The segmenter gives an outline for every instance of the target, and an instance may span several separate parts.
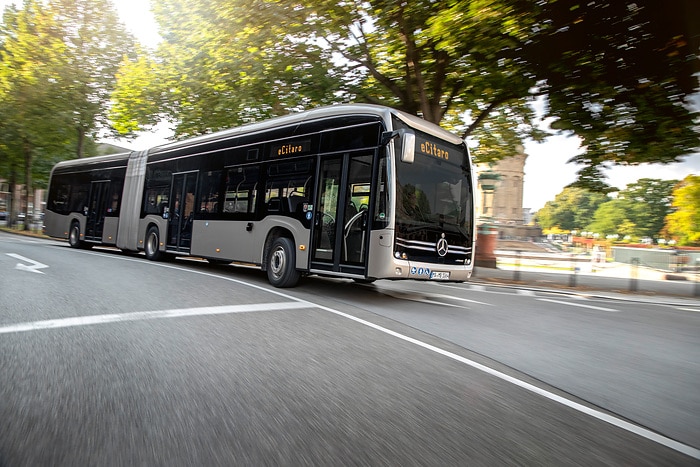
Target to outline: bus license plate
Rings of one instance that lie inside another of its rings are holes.
[[[431,274],[430,279],[443,280],[448,280],[450,276],[450,272],[434,271]]]

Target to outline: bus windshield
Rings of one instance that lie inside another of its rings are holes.
[[[441,147],[446,147],[445,143],[431,143],[428,138],[418,136],[416,146],[428,142],[430,154],[417,150],[414,163],[403,163],[397,160],[397,207],[396,218],[398,230],[402,233],[409,233],[419,230],[423,227],[434,226],[442,230],[468,236],[472,226],[469,225],[472,200],[470,174],[463,166],[464,158],[468,156],[465,148],[457,146],[449,146],[449,159]]]

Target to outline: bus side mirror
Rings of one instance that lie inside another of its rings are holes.
[[[401,129],[403,130],[399,130],[399,144],[401,157],[401,161],[407,163],[414,163],[415,145],[415,135],[412,131]]]
[[[414,163],[415,145],[415,135],[411,130],[403,129],[404,128],[390,132],[386,132],[382,134],[382,144],[386,145],[398,137],[398,149],[400,152],[400,161],[407,163]]]

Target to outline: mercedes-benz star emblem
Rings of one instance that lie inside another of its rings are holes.
[[[444,233],[442,233],[441,237],[436,243],[436,250],[439,256],[443,257],[447,254],[448,250],[448,244]]]

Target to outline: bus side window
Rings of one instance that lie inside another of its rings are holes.
[[[387,157],[382,157],[379,161],[378,187],[375,202],[375,208],[373,226],[376,229],[385,228],[388,224],[391,217],[389,198],[387,175]]]
[[[201,174],[201,182],[199,204],[199,212],[203,214],[214,214],[219,213],[219,201],[222,171],[208,171]]]
[[[234,213],[251,214],[255,213],[256,200],[259,171],[258,167],[249,166],[247,167],[238,167],[230,168],[227,173],[223,211],[225,213]]]

